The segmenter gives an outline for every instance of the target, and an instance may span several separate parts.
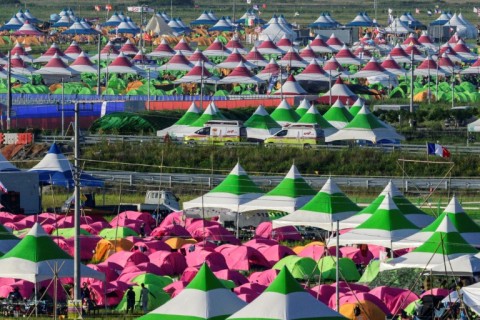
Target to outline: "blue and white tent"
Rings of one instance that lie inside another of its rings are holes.
[[[22,10],[19,10],[16,14],[17,19],[21,22],[24,23],[25,23],[25,22],[27,19]]]
[[[26,9],[24,13],[24,15],[29,22],[30,20],[30,22],[35,24],[36,23],[40,22],[40,20],[38,19],[30,13],[29,9]]]
[[[218,20],[219,19],[214,19],[209,15],[207,11],[204,11],[197,19],[191,22],[191,25],[214,25]]]
[[[336,24],[329,19],[328,18],[325,12],[322,12],[318,18],[312,23],[309,26],[313,28],[333,28],[337,26]]]
[[[117,28],[110,30],[110,33],[120,33],[135,34],[139,32],[139,29],[135,27],[133,27],[127,22],[129,21],[122,21],[117,27]]]
[[[83,35],[99,34],[97,33],[99,32],[93,29],[89,26],[86,28],[81,22],[77,20],[70,26],[71,27],[62,33],[64,34]]]
[[[235,30],[236,28],[236,27],[228,23],[225,19],[226,18],[222,16],[214,26],[208,29],[209,32],[214,31],[218,31],[223,32],[225,31],[230,32]]]
[[[265,22],[264,20],[259,18],[258,14],[252,9],[248,10],[236,21],[237,24],[241,24],[245,25],[249,22],[246,20],[251,19],[254,25],[261,24],[265,24]]]
[[[430,23],[431,26],[436,25],[445,25],[450,19],[446,12],[442,12],[440,16],[437,19]]]
[[[16,16],[15,14],[12,18],[1,27],[0,26],[0,31],[9,30],[18,30],[23,24]]]
[[[104,23],[101,25],[106,26],[117,26],[123,21],[115,11],[112,16]]]
[[[28,171],[37,172],[39,175],[39,180],[41,185],[53,185],[62,186],[68,188],[74,188],[73,170],[73,166],[70,162],[60,150],[57,144],[53,143],[48,152],[42,160],[35,166]],[[80,173],[80,186],[103,187],[104,182],[85,173]]]
[[[377,26],[377,23],[370,19],[366,13],[364,12],[360,12],[352,21],[345,25],[348,27],[368,27]]]
[[[70,18],[68,15],[63,15],[65,16],[61,16],[61,17],[58,21],[53,24],[53,27],[69,27],[74,23]]]

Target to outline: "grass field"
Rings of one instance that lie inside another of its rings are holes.
[[[310,1],[300,0],[302,1],[288,0],[279,1],[273,0],[253,0],[252,4],[258,4],[263,18],[268,19],[274,14],[283,14],[291,22],[296,22],[304,26],[312,22],[324,11],[329,11],[333,17],[342,23],[346,23],[353,19],[356,14],[361,11],[367,11],[372,18],[376,15],[379,23],[385,24],[387,20],[388,8],[394,9],[394,15],[399,15],[406,11],[414,12],[417,7],[421,13],[414,16],[426,24],[435,19],[435,15],[430,17],[426,14],[428,9],[434,10],[437,5],[439,9],[461,13],[474,24],[478,24],[478,19],[471,9],[479,4],[472,1],[449,0],[439,1],[426,0],[414,1],[409,0],[405,1],[372,0],[362,1],[352,1],[346,0],[324,1],[316,0]],[[71,8],[81,17],[105,19],[107,11],[96,12],[93,7],[100,4],[103,8],[107,3],[113,5],[113,10],[126,11],[127,6],[137,5],[141,2],[134,2],[126,0],[87,0],[83,1],[65,0],[24,0],[17,4],[0,3],[0,21],[8,20],[12,15],[20,9],[29,8],[31,12],[39,18],[45,20],[49,19],[50,14],[59,12],[64,8]],[[179,1],[171,0],[172,8],[167,1],[158,2],[154,1],[141,1],[147,3],[153,8],[171,13],[176,17],[180,17],[187,23],[198,17],[201,12],[206,9],[213,9],[217,16],[228,16],[238,18],[250,7],[245,0],[216,1],[212,0],[195,0],[196,7],[192,5],[184,6],[178,5]],[[139,22],[139,14],[130,14],[135,21]],[[265,4],[266,8],[261,7]]]

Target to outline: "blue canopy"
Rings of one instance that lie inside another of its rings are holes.
[[[212,25],[216,24],[218,20],[214,20],[211,16],[209,16],[207,11],[204,11],[198,18],[190,23],[192,25]]]
[[[28,171],[37,172],[39,175],[39,180],[41,185],[51,185],[62,186],[68,188],[74,188],[73,170],[73,166],[70,162],[60,150],[56,143],[53,143],[48,152],[42,160],[35,166]],[[85,187],[89,186],[92,187],[101,187],[105,186],[103,181],[92,176],[82,172],[80,175],[80,186]]]

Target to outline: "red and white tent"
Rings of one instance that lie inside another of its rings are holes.
[[[203,53],[206,56],[227,56],[232,52],[224,46],[219,40],[220,39],[216,38],[213,43],[204,50]]]
[[[147,54],[147,56],[156,57],[162,57],[160,58],[167,57],[172,57],[175,53],[175,51],[169,46],[168,42],[164,39],[162,39],[160,43],[151,53]]]
[[[369,50],[365,49],[365,47],[362,43],[353,53],[356,57],[362,60],[364,60],[372,58],[372,54]]]
[[[330,79],[329,75],[325,72],[325,71],[318,63],[316,59],[312,59],[310,63],[300,74],[296,75],[296,79],[299,81],[329,81]]]
[[[400,66],[390,55],[387,55],[386,59],[382,62],[381,66],[386,70],[393,74],[405,76],[407,71]]]
[[[347,64],[348,65],[361,65],[363,62],[363,60],[358,58],[350,51],[346,45],[345,45],[336,53],[335,58],[338,62],[339,63],[343,65]]]
[[[414,46],[412,45],[405,48],[405,51],[410,58],[410,62],[412,53],[413,51],[413,60],[416,61],[422,61],[426,58],[424,56],[416,46]]]
[[[188,61],[192,63],[194,65],[199,61],[203,61],[204,68],[205,67],[210,69],[215,67],[215,64],[214,64],[203,54],[201,50],[197,48],[194,52],[189,58],[188,56]]]
[[[267,36],[267,37],[268,38],[261,42],[257,49],[261,54],[267,55],[271,54],[275,54],[279,55],[284,53],[284,51],[277,47],[273,41]]]
[[[455,32],[448,41],[447,43],[454,45],[460,40],[461,40],[463,39],[459,36],[458,32]]]
[[[314,52],[319,53],[332,53],[337,50],[335,50],[328,45],[320,36],[321,35],[317,35],[314,39],[310,44],[310,46]]]
[[[236,68],[239,64],[241,62],[242,62],[244,66],[250,69],[255,68],[256,66],[246,61],[244,57],[236,50],[238,49],[233,49],[232,51],[224,61],[216,65],[216,68],[232,69]]]
[[[178,51],[167,63],[159,67],[158,70],[167,71],[165,70],[184,71],[189,71],[191,70],[193,66],[191,62],[183,55],[182,51]]]
[[[63,53],[56,44],[57,43],[53,43],[48,50],[39,57],[38,58],[33,60],[33,62],[38,63],[42,63],[50,61],[53,56],[56,55],[65,62],[69,62],[74,60]]]
[[[27,65],[17,53],[16,54],[12,56],[10,60],[11,62],[11,73],[13,74],[26,75],[28,76],[33,74],[33,73],[37,70],[32,67]],[[5,68],[6,70],[8,65],[6,65]]]
[[[426,31],[423,31],[421,35],[418,39],[418,41],[422,46],[426,48],[435,50],[437,47],[433,42],[431,38],[428,35]]]
[[[324,60],[316,56],[316,54],[309,44],[307,44],[304,48],[300,50],[300,57],[304,60],[308,62],[310,62],[315,59],[317,60],[317,63]]]
[[[263,80],[267,80],[273,77],[271,76],[285,79],[288,76],[286,72],[283,71],[277,63],[275,59],[271,58],[269,62],[262,71],[257,74],[257,77]],[[281,74],[279,73],[282,72]]]
[[[472,52],[461,38],[453,47],[453,50],[464,60],[475,60],[477,57],[477,55]]]
[[[459,67],[455,65],[446,53],[443,53],[437,61],[438,67],[444,71],[449,75],[455,72],[458,72],[459,68]]]
[[[174,49],[177,53],[180,52],[184,55],[187,56],[188,56],[194,53],[192,49],[186,41],[185,38],[182,38],[178,43],[178,44],[174,46],[173,51]]]
[[[129,56],[134,56],[140,50],[129,40],[131,39],[127,39],[127,40],[122,46],[119,51],[123,53],[124,55]]]
[[[69,46],[64,52],[65,56],[66,56],[74,60],[79,56],[82,51],[82,50],[76,41],[72,41],[72,42]]]
[[[121,52],[107,67],[101,69],[101,72],[104,73],[108,72],[110,74],[114,73],[123,74],[137,74],[144,73],[144,71],[136,66],[134,66],[130,60]]]
[[[397,76],[392,73],[391,73],[382,67],[380,63],[373,57],[372,57],[368,63],[360,70],[351,77],[356,78],[381,77],[384,77],[393,78]]]
[[[80,54],[70,66],[70,67],[78,72],[83,73],[97,73],[97,66],[93,64],[93,63],[88,56],[88,55],[83,52],[80,53]]]
[[[225,47],[231,51],[236,48],[238,52],[242,54],[247,54],[247,52],[246,50],[241,43],[238,37],[236,35],[230,39],[225,46]]]
[[[411,56],[409,56],[403,48],[398,44],[390,51],[389,56],[399,63],[411,63]]]
[[[288,95],[303,95],[307,94],[307,93],[297,81],[293,75],[289,75],[287,79],[283,85],[282,85],[281,89],[275,92],[275,95],[281,95],[279,94]]]
[[[119,52],[113,45],[110,41],[101,49],[100,54],[100,59],[103,60],[113,60],[118,57],[119,53]],[[99,55],[97,54],[91,57],[91,61],[95,61],[99,59]]]
[[[276,43],[276,46],[280,49],[284,51],[288,51],[292,49],[293,47],[293,42],[288,38],[286,34],[284,34],[280,40]]]
[[[18,30],[13,33],[14,36],[43,36],[44,34],[37,29],[27,20],[24,23]]]
[[[462,74],[480,74],[480,58],[478,58],[471,66],[465,69],[460,72]]]
[[[335,57],[332,56],[329,60],[324,63],[323,68],[328,75],[329,73],[329,76],[334,77],[341,75],[342,76],[349,76],[350,72],[346,69],[337,61]]]
[[[339,51],[344,45],[344,44],[338,37],[337,38],[333,32],[332,35],[330,37],[325,43],[335,51]]]
[[[256,66],[260,67],[264,67],[269,63],[257,49],[255,46],[253,46],[250,52],[245,56],[245,60],[251,63]]]
[[[22,59],[23,60],[27,62],[33,62],[33,58],[29,55],[28,54],[25,49],[21,44],[17,42],[14,47],[11,51],[11,56],[13,56],[16,54],[18,54]]]
[[[438,56],[443,56],[441,55],[446,54],[452,61],[457,62],[462,62],[463,58],[457,54],[457,53],[450,44],[445,44],[441,46],[438,53]]]
[[[49,77],[47,76],[58,78],[63,78],[67,79],[76,75],[79,75],[79,72],[71,68],[67,65],[65,63],[56,53],[49,61],[47,64],[34,73]]]
[[[286,54],[277,62],[280,66],[282,66],[290,68],[303,68],[307,66],[308,62],[302,59],[298,53],[294,48],[290,48]]]
[[[339,76],[334,84],[331,89],[318,99],[320,103],[324,104],[328,104],[330,105],[334,103],[339,100],[344,104],[351,104],[359,98],[347,87]]]
[[[209,83],[216,83],[219,79],[211,74],[207,69],[202,61],[197,61],[193,68],[184,76],[177,80],[173,82],[176,83],[202,83],[200,82]]]
[[[403,43],[402,45],[405,46],[413,45],[421,47],[422,45],[418,40],[414,33],[410,33],[409,35]]]
[[[438,67],[436,62],[429,56],[414,70],[414,75],[418,76],[419,75],[424,76],[428,76],[428,75],[432,76],[437,75],[446,75],[447,73],[442,69]]]
[[[218,83],[224,84],[231,83],[239,83],[246,84],[244,83],[253,84],[257,84],[265,82],[265,81],[253,75],[250,71],[244,64],[243,62],[240,62],[237,67],[233,69],[231,73],[224,78],[219,81]]]

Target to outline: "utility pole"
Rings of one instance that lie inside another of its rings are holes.
[[[97,96],[100,97],[101,95],[101,76],[100,72],[101,50],[101,32],[98,36],[98,46],[97,51],[98,49],[97,68]]]
[[[8,51],[8,60],[7,81],[7,106],[6,115],[7,119],[6,120],[6,124],[7,130],[11,130],[11,120],[12,100],[12,95],[11,74],[11,51]]]
[[[412,50],[411,53],[411,73],[410,92],[410,111],[411,115],[414,111],[413,110],[414,92],[414,83],[413,85],[414,78],[413,80],[414,74],[414,50]]]

